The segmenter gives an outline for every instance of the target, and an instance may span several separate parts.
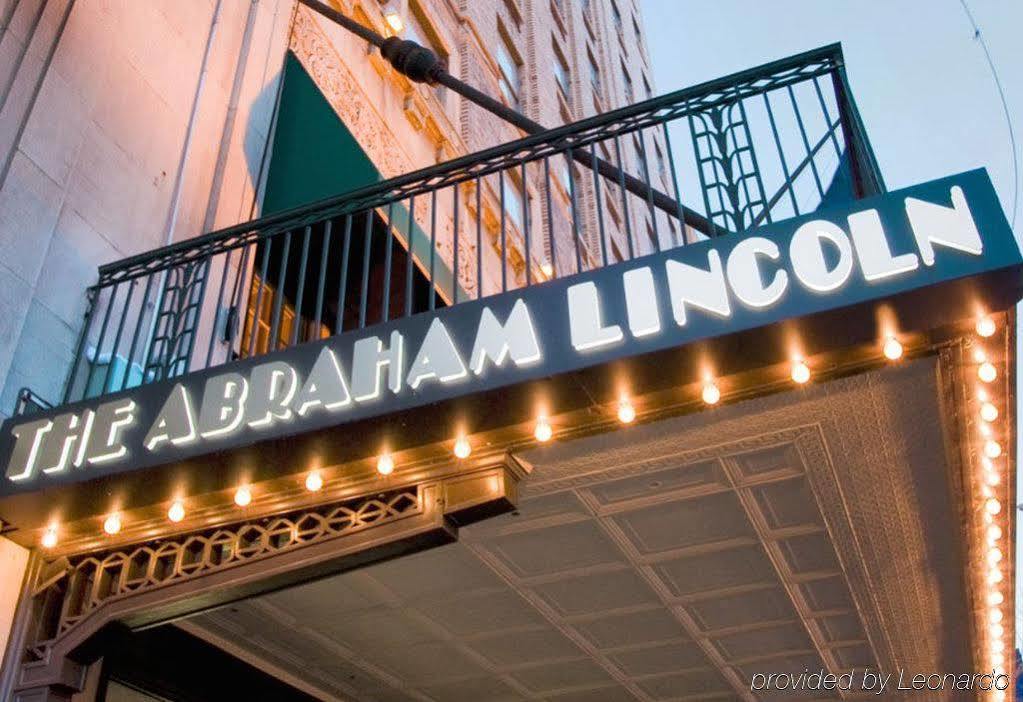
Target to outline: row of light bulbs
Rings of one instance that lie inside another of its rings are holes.
[[[978,347],[974,354],[978,383],[976,395],[978,419],[977,425],[982,447],[980,461],[983,471],[980,487],[980,494],[983,501],[984,541],[982,568],[986,569],[983,614],[989,635],[990,663],[993,669],[1003,673],[1006,668],[1006,643],[1003,606],[1005,599],[1001,586],[1004,577],[1002,566],[1004,555],[1002,549],[1003,529],[993,521],[1002,512],[1003,506],[994,491],[1003,481],[1003,472],[997,461],[1002,455],[1002,447],[995,437],[991,424],[998,419],[1000,413],[991,392],[986,388],[998,378],[998,371],[983,349]],[[995,321],[987,315],[977,321],[976,332],[981,339],[988,339],[997,331]],[[993,699],[999,702],[1006,700],[1006,692],[1002,690],[993,690]]]
[[[797,355],[791,360],[790,375],[793,382],[800,385],[806,384],[811,378],[811,370],[805,359]],[[541,413],[534,426],[534,438],[542,444],[553,439],[553,428],[547,415]],[[714,378],[707,378],[703,385],[701,395],[703,402],[709,406],[716,405],[723,396]],[[901,342],[893,335],[887,335],[882,344],[882,352],[887,359],[894,361],[901,359],[904,350]],[[617,416],[621,423],[630,424],[635,421],[637,414],[635,407],[626,395],[618,401]],[[453,453],[456,458],[464,460],[471,455],[472,447],[468,437],[463,434],[456,439],[453,446]],[[384,476],[392,474],[395,467],[394,457],[388,452],[378,455],[376,466],[378,473]],[[120,513],[113,513],[104,518],[103,529],[108,535],[115,535],[121,531],[123,521]],[[323,476],[317,469],[306,475],[305,486],[311,493],[321,490],[324,484]],[[183,500],[175,500],[167,511],[167,518],[174,523],[182,521],[186,513]],[[252,497],[251,487],[241,486],[234,493],[234,503],[240,507],[246,507],[251,503]],[[997,376],[994,366],[984,358],[978,370],[981,381],[991,383]],[[52,525],[43,533],[42,546],[52,549],[58,542],[57,526]],[[995,332],[993,319],[985,316],[977,325],[978,333],[986,338]],[[1001,452],[1001,447],[993,440],[989,440],[985,446],[986,455],[995,459]],[[997,417],[997,410],[987,402],[982,410]]]

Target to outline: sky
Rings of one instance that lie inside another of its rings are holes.
[[[1012,151],[1006,117],[992,72],[961,0],[640,0],[657,94],[664,93],[827,44],[841,41],[852,89],[888,189],[901,188],[978,167],[987,168],[1010,222],[1015,201],[1015,230],[1018,240],[1023,232],[1023,172],[1014,188],[1014,160],[1023,170],[1023,43],[1023,0],[966,0],[1001,82],[1016,138],[1016,155]],[[1023,612],[1023,591],[1017,569],[1017,614]],[[1023,563],[1023,542],[1017,542],[1017,563]],[[1017,616],[1017,646],[1023,636]],[[1017,386],[1017,397],[1023,397],[1023,388]]]

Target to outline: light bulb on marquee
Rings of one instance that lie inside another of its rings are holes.
[[[58,542],[57,526],[50,526],[45,531],[41,539],[41,545],[45,548],[49,549],[56,546]]]
[[[1001,571],[997,569],[992,569],[988,575],[988,582],[993,585],[1001,582],[1003,578]]]
[[[1004,627],[1000,624],[996,623],[991,625],[989,630],[993,638],[999,638],[1004,635]]]
[[[251,503],[252,497],[251,491],[247,486],[243,486],[238,488],[234,496],[234,501],[238,507],[246,507]]]
[[[994,320],[989,316],[985,315],[978,320],[976,327],[977,333],[982,337],[987,338],[992,336],[996,330],[996,326]]]
[[[992,459],[997,458],[1002,454],[1002,448],[998,442],[993,440],[988,440],[984,446],[984,451],[986,456]]]
[[[1002,557],[1002,553],[1000,549],[996,548],[993,548],[987,552],[987,559],[990,564],[994,565],[1001,561]]]
[[[394,469],[394,462],[392,456],[388,453],[384,453],[379,456],[377,463],[377,470],[380,475],[390,475]]]
[[[987,536],[990,541],[996,541],[1001,538],[1002,534],[1001,528],[997,525],[990,525],[987,530]]]
[[[808,365],[801,359],[797,359],[792,362],[791,374],[792,380],[798,384],[806,384],[810,379],[811,374]]]
[[[534,431],[534,435],[537,441],[542,443],[550,440],[553,434],[551,425],[546,417],[541,416],[537,419]]]
[[[460,459],[466,459],[471,453],[471,445],[467,437],[461,435],[455,442],[453,450],[455,456]]]
[[[103,526],[104,532],[110,535],[115,535],[121,531],[122,525],[122,521],[120,515],[115,513],[108,516],[104,522]]]
[[[989,514],[994,515],[1000,513],[1001,509],[1001,503],[995,498],[991,498],[986,501],[985,506],[986,510]]]
[[[993,422],[998,418],[999,414],[997,409],[993,404],[986,402],[981,406],[980,413],[981,418],[988,422]]]
[[[993,364],[988,361],[983,361],[978,368],[978,376],[980,380],[986,383],[992,383],[997,377],[997,372]]]
[[[1001,592],[996,591],[989,594],[987,600],[988,604],[992,606],[998,606],[1004,602],[1004,597]]]
[[[318,471],[311,471],[307,476],[305,480],[305,486],[308,491],[312,492],[316,492],[322,489],[324,482],[321,473]]]
[[[186,513],[184,505],[182,501],[176,499],[172,504],[168,510],[167,516],[170,521],[176,523],[181,522],[184,518]]]
[[[901,358],[904,350],[902,344],[893,336],[889,336],[883,346],[883,352],[886,358],[893,361]]]
[[[707,381],[703,387],[702,398],[705,403],[709,405],[713,405],[719,402],[721,395],[720,389],[718,387],[713,381]]]
[[[993,609],[989,615],[989,620],[994,624],[998,624],[1003,620],[1003,616],[1002,612],[998,609]]]
[[[618,419],[623,423],[628,424],[634,421],[636,417],[636,411],[631,402],[627,399],[623,399],[619,401],[618,410]]]

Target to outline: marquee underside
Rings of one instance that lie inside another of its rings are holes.
[[[969,602],[970,556],[971,468],[963,462],[963,438],[949,421],[963,376],[954,356],[944,353],[684,416],[599,433],[515,454],[534,469],[524,484],[518,512],[465,528],[454,544],[187,619],[180,626],[329,700],[602,700],[840,699],[819,694],[751,694],[748,683],[756,672],[874,669],[920,672],[975,670],[976,638]],[[930,694],[928,700],[960,699],[951,691]]]

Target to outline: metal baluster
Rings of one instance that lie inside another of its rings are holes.
[[[371,243],[373,219],[373,209],[367,209],[365,213],[364,248],[360,300],[359,329],[365,328],[367,314],[369,277],[371,250]]]
[[[142,329],[144,325],[143,320],[150,297],[153,281],[155,276],[151,274],[147,276],[147,281],[141,304],[136,327],[132,337],[132,341],[130,346],[127,360],[128,364],[125,381],[121,389],[125,387],[130,377],[130,372],[133,361]],[[140,384],[145,384],[145,379],[144,375],[145,371],[143,362],[142,367],[143,376],[140,379]]]
[[[101,361],[103,343],[105,339],[107,328],[120,286],[120,283],[116,283],[112,289],[110,298],[104,316],[95,350],[93,362],[98,365]],[[106,390],[105,380],[103,385],[100,390],[100,394],[104,394]],[[88,377],[91,381],[91,372]],[[112,365],[112,357],[110,362]],[[109,366],[107,370],[109,374]]]
[[[386,322],[389,318],[392,254],[394,236],[393,229],[393,213],[394,201],[388,202],[387,216],[384,273],[382,302],[381,322]]]
[[[506,243],[506,212],[505,197],[504,170],[498,171],[499,185],[500,227],[501,270],[502,292],[507,292],[507,266]]]
[[[476,260],[477,282],[477,300],[483,297],[482,256],[482,181],[480,176],[476,176]]]
[[[814,76],[813,81],[814,87],[817,94],[818,100],[825,118],[829,134],[835,150],[836,156],[840,162],[842,155],[841,150],[833,127],[833,123],[830,117],[830,111],[828,110],[824,96],[819,84],[819,76]]]
[[[794,213],[797,216],[801,215],[797,200],[795,196],[795,186],[786,159],[774,116],[767,92],[763,92],[762,96],[764,101],[780,161],[787,185],[787,189],[789,194]]]
[[[345,219],[343,231],[342,256],[341,269],[339,277],[337,316],[335,335],[344,331],[344,319],[348,277],[352,221],[352,214],[345,214]]]
[[[795,115],[803,143],[806,150],[808,160],[820,196],[823,200],[824,194],[824,190],[815,161],[813,153],[795,97],[794,92],[791,85],[788,85],[787,90]]]
[[[692,114],[689,114],[688,120],[694,155],[696,159],[697,173],[700,183],[702,196],[704,201],[706,219],[711,223],[711,230],[714,236],[718,236],[717,225],[713,220],[713,210],[710,203],[706,178],[701,157],[695,122]],[[717,168],[715,164],[715,173]]]
[[[436,276],[435,271],[436,249],[437,199],[437,191],[436,189],[431,192],[431,213],[430,236],[429,267],[429,280],[430,284],[429,303],[429,310],[434,310],[436,302]]]
[[[460,219],[459,206],[459,191],[460,185],[456,183],[453,187],[453,208],[454,212],[453,229],[453,247],[452,296],[453,304],[458,304],[459,278],[459,223]]]
[[[566,153],[566,164],[568,169],[568,173],[572,219],[572,227],[575,250],[576,255],[577,273],[582,271],[582,260],[580,244],[580,237],[578,221],[578,214],[577,197],[575,183],[573,162],[574,158],[571,148]]]
[[[745,107],[745,100],[740,98],[738,104],[751,162],[755,182],[759,191],[759,197],[763,205],[765,219],[769,223],[773,222],[767,199],[767,195],[764,188],[754,146],[752,134],[749,127],[749,122]],[[747,198],[748,215],[753,219],[753,206],[745,184],[748,179],[744,176],[743,180]],[[741,165],[741,154],[739,160]]]
[[[414,278],[414,233],[415,221],[414,214],[415,196],[411,195],[409,200],[408,231],[407,237],[408,241],[408,246],[405,276],[405,317],[411,316],[413,310]]]
[[[115,335],[111,353],[111,359],[108,365],[103,384],[103,389],[105,393],[109,385],[116,355],[118,349],[133,295],[136,285],[136,280],[132,280],[129,284],[128,290],[125,302],[122,309],[122,314]]]
[[[594,196],[598,226],[599,239],[601,251],[602,262],[604,267],[608,266],[607,242],[603,212],[600,183],[600,176],[597,168],[591,169],[593,176]],[[596,149],[596,142],[590,143],[590,154],[595,163],[597,158]]]
[[[620,139],[619,135],[615,133],[614,140],[616,159],[616,166],[618,170],[619,190],[620,188],[628,251],[630,260],[635,257],[635,250],[632,233],[631,220],[631,215],[628,202],[628,193],[625,187],[625,177]]]
[[[549,264],[551,268],[551,278],[557,277],[557,268],[555,260],[556,256],[556,249],[554,237],[554,216],[552,198],[551,179],[549,157],[545,156],[543,160],[544,166],[544,173],[546,196],[546,202],[548,222],[547,232],[548,234],[548,247],[550,259]]]
[[[223,304],[223,296],[233,251],[233,249],[228,251],[223,264],[221,280],[214,308],[214,318],[211,327],[207,355],[204,367],[209,367],[211,363],[213,351],[217,334],[217,326]]]
[[[321,243],[321,257],[316,300],[315,315],[313,325],[313,331],[315,335],[315,339],[321,339],[322,313],[325,302],[324,298],[327,267],[327,263],[330,257],[329,254],[332,229],[332,219],[327,219],[324,225],[324,232]]]
[[[261,313],[261,307],[270,254],[272,245],[272,239],[268,236],[264,241],[265,245],[261,269],[259,276],[259,284],[257,292],[256,301],[253,311],[253,320],[250,329],[250,334],[249,347],[246,355],[250,357],[254,355],[256,339],[258,332],[258,325]]]
[[[298,282],[298,287],[296,295],[294,319],[290,345],[294,346],[298,343],[299,329],[302,324],[302,315],[306,272],[311,232],[311,225],[307,225],[304,230]]]
[[[284,238],[284,251],[279,271],[277,288],[274,299],[274,308],[268,344],[268,352],[276,350],[279,346],[278,337],[280,330],[281,315],[283,306],[284,294],[291,240],[291,231],[286,231]]]
[[[650,176],[649,161],[646,150],[644,133],[641,128],[637,134],[641,157],[641,164],[643,168],[643,181],[646,186],[648,207],[652,222],[653,234],[656,252],[660,252],[662,247],[660,241],[656,210],[654,205],[653,196],[653,191]]]
[[[680,227],[680,231],[679,238],[675,245],[685,245],[685,241],[686,225],[678,178],[676,171],[675,162],[670,139],[669,128],[669,124],[666,120],[662,125],[665,143],[668,159],[668,165],[671,173],[673,188],[675,199],[678,204],[678,216]]]
[[[526,287],[530,286],[532,281],[531,268],[532,257],[530,227],[529,206],[529,197],[527,185],[527,177],[526,162],[521,163],[521,174],[523,229],[525,251],[526,281]]]

